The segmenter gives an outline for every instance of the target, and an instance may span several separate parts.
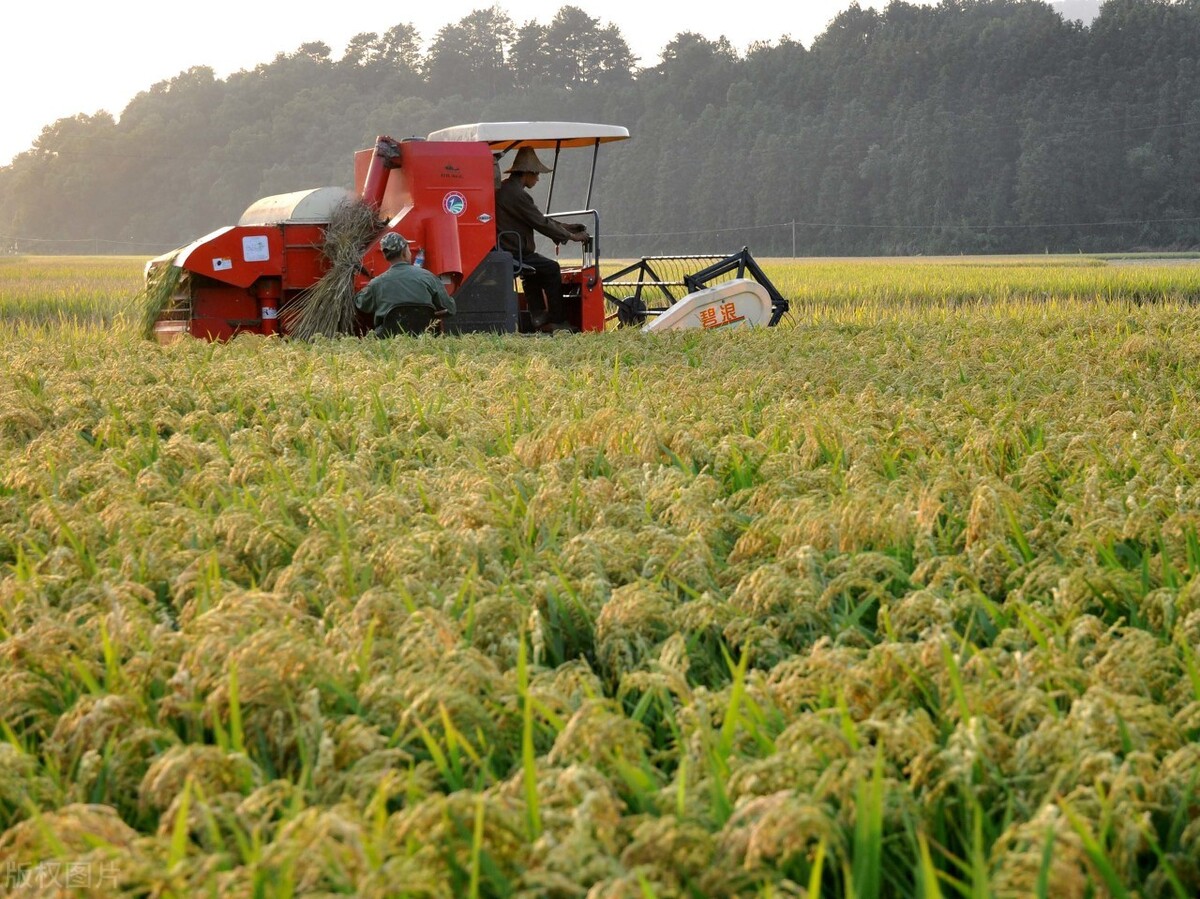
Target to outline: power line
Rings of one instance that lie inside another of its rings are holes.
[[[604,236],[608,239],[701,236],[799,227],[844,230],[920,230],[933,231],[947,229],[982,231],[995,230],[1036,230],[1041,229],[1122,227],[1157,224],[1183,224],[1200,222],[1200,217],[1157,218],[1078,222],[987,224],[948,222],[944,223],[886,224],[862,224],[793,220],[760,225],[693,230],[609,233]],[[119,240],[108,238],[44,238],[0,235],[0,241],[10,245],[33,244],[80,245],[138,247],[163,247],[153,252],[166,252],[186,245],[188,240],[167,244],[151,241]]]
[[[1200,222],[1200,217],[1177,217],[1171,218],[1080,222],[1002,224],[977,224],[950,222],[935,224],[852,224],[832,222],[820,222],[795,220],[765,225],[681,231],[661,231],[637,233],[613,233],[604,235],[610,238],[667,237],[730,233],[792,227],[809,227],[838,229],[889,230],[907,229],[918,230],[964,229],[975,230],[1028,229],[1110,227],[1151,224]]]
[[[605,233],[606,238],[681,236],[714,234],[760,230],[791,226],[793,222],[784,222],[775,224],[725,228],[667,232],[669,231],[660,231],[640,233]]]
[[[0,235],[0,241],[19,243],[26,243],[43,244],[47,243],[60,244],[101,244],[123,246],[163,246],[160,242],[151,241],[117,240],[106,238],[41,238]],[[176,247],[185,246],[189,241],[185,241],[172,245]]]
[[[1150,131],[1161,129],[1182,128],[1200,124],[1200,120],[1191,120],[1169,123],[1160,123],[1101,131],[1081,131],[1052,134],[1045,135],[1046,137],[1057,140],[1061,139],[1102,136],[1106,135]]]
[[[1113,121],[1119,118],[1138,120],[1158,116],[1157,112],[1136,113],[1124,109],[1098,118],[1075,120],[1064,118],[1049,120],[1035,120],[1014,114],[1009,121],[994,122],[989,125],[973,122],[971,128],[973,132],[985,130],[1015,133],[1013,129],[1025,129],[1031,126],[1040,129],[1047,129],[1047,133],[1039,135],[1048,138],[1064,138],[1091,137],[1151,130],[1162,128],[1179,128],[1200,125],[1200,120],[1192,119],[1142,124],[1127,124],[1120,128],[1087,129],[1083,126]],[[941,108],[931,111],[936,116],[950,116],[958,119],[977,111],[967,111]],[[1071,129],[1057,132],[1052,131],[1056,127]],[[905,120],[909,121],[913,111],[909,110]],[[918,125],[920,116],[915,116],[915,121]]]

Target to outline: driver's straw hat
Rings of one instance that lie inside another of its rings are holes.
[[[529,147],[522,147],[518,151],[513,163],[507,171],[508,173],[523,172],[541,174],[553,171],[553,169],[544,165],[537,156],[533,148]]]

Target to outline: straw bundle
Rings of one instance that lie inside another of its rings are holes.
[[[162,264],[151,268],[147,274],[144,286],[134,299],[134,303],[140,322],[140,330],[144,337],[153,337],[154,327],[160,316],[171,306],[175,291],[182,276],[182,268],[173,264]],[[173,259],[180,250],[173,250],[168,256]]]
[[[331,337],[353,332],[356,316],[353,300],[356,291],[354,280],[360,269],[363,252],[383,226],[372,208],[360,200],[345,200],[335,208],[325,234],[321,249],[329,261],[329,271],[310,288],[299,294],[283,313],[282,320],[285,333],[300,339],[311,339],[319,335]]]

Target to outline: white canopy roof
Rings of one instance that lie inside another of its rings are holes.
[[[629,139],[628,129],[618,126],[573,122],[490,122],[460,125],[438,130],[427,135],[430,141],[482,141],[497,149],[505,151],[526,146],[538,149],[553,148],[557,145],[565,148],[593,146],[597,142],[603,143]]]

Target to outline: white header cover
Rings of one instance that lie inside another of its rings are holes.
[[[332,187],[323,187],[263,198],[249,206],[239,220],[238,226],[248,226],[270,224],[288,221],[293,222],[328,222],[338,204],[354,197],[346,188]]]

